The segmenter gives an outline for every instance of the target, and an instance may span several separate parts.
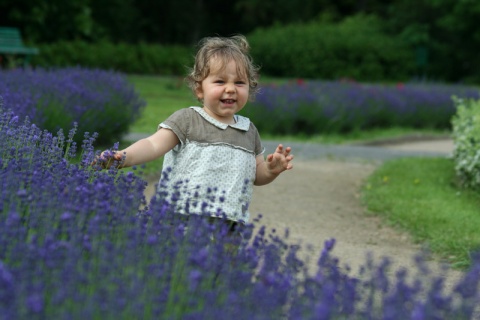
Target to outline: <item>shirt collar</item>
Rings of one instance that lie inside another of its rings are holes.
[[[231,124],[227,124],[219,121],[210,116],[203,108],[193,106],[189,108],[193,109],[207,121],[212,124],[219,128],[224,130],[228,128],[228,126],[237,129],[244,131],[248,131],[250,127],[250,121],[248,118],[238,115],[234,115],[236,122],[237,123]]]

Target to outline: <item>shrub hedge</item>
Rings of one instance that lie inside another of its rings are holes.
[[[192,51],[188,47],[178,46],[166,46],[142,43],[133,45],[133,44],[120,43],[116,44],[108,42],[90,43],[79,41],[74,41],[70,42],[61,42],[50,44],[38,45],[41,53],[33,58],[31,62],[34,67],[63,67],[78,66],[108,70],[113,70],[125,73],[134,74],[153,74],[172,75],[185,74],[185,65],[189,65],[193,55]]]
[[[248,36],[252,49],[252,54],[257,63],[261,65],[261,71],[271,76],[286,77],[300,77],[322,79],[328,79],[351,78],[362,81],[405,80],[411,77],[415,67],[415,61],[412,51],[399,39],[386,34],[382,30],[381,22],[373,16],[358,15],[346,19],[339,23],[313,22],[305,24],[300,24],[258,29]]]
[[[480,99],[465,99],[454,97],[454,102],[457,108],[457,112],[452,119],[454,146],[453,157],[455,161],[455,169],[461,184],[466,187],[474,189],[480,190],[480,104]]]
[[[326,79],[351,78],[363,81],[403,81],[415,75],[415,61],[414,52],[399,38],[386,34],[380,20],[374,16],[358,15],[346,19],[338,23],[326,22],[314,22],[258,29],[247,36],[252,48],[251,52],[254,59],[261,67],[261,72],[266,75],[278,77],[296,77]],[[132,74],[184,75],[186,70],[184,66],[191,66],[195,47],[185,46],[149,44],[143,43],[135,44],[103,42],[91,43],[79,41],[38,44],[41,53],[30,61],[34,67],[66,67],[79,65],[85,67],[119,71]]]

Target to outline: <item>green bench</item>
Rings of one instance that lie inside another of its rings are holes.
[[[0,27],[0,63],[3,66],[15,64],[18,56],[21,60],[23,65],[27,67],[30,57],[39,53],[39,51],[37,48],[29,47],[25,46],[21,37],[20,31],[16,28],[6,27]]]

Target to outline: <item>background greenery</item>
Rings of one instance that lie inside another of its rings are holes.
[[[374,15],[354,15],[339,22],[327,21],[314,21],[307,23],[278,26],[257,29],[249,35],[249,39],[255,61],[260,64],[262,73],[278,76],[333,79],[349,78],[367,81],[375,81],[408,80],[415,72],[415,59],[413,53],[398,36],[389,35],[382,28],[382,21]]]
[[[49,44],[42,44],[38,45],[41,54],[32,58],[32,65],[38,67],[66,67],[74,65],[81,65],[82,67],[97,68],[105,70],[115,70],[130,74],[147,74],[174,75],[185,74],[187,65],[191,65],[193,53],[190,48],[184,46],[174,45],[167,46],[156,44],[149,44],[143,43],[137,44],[119,43],[115,44],[107,41],[92,43],[77,40],[75,41],[62,41]]]
[[[330,63],[338,69],[341,76],[357,77],[363,74],[354,68],[361,61],[371,63],[384,61],[377,77],[387,73],[382,70],[396,67],[399,73],[393,77],[403,77],[405,72],[410,76],[454,82],[479,82],[480,61],[476,58],[480,47],[480,30],[477,23],[477,18],[480,11],[480,1],[438,0],[341,0],[337,1],[321,0],[307,0],[299,2],[287,0],[233,0],[227,5],[218,0],[169,0],[154,2],[143,0],[70,0],[0,0],[0,19],[2,25],[20,28],[28,44],[42,47],[60,42],[71,42],[80,41],[90,44],[95,44],[107,42],[116,45],[130,44],[134,45],[147,44],[166,46],[179,45],[191,48],[202,37],[212,35],[230,35],[234,33],[241,33],[254,36],[260,32],[269,37],[275,35],[276,30],[293,25],[310,26],[317,23],[338,26],[338,32],[352,35],[338,45],[325,34],[326,45],[312,49],[311,37],[289,38],[285,40],[309,46],[308,54],[319,55],[321,63]],[[341,28],[345,19],[356,15],[375,17],[376,21],[372,35],[364,28]],[[368,44],[358,43],[357,39],[364,39],[365,35],[387,40]],[[327,79],[338,75],[322,68],[314,77]],[[294,77],[306,77],[311,75],[289,67],[288,72],[295,72]],[[342,65],[354,59],[350,55],[363,59],[348,67]],[[269,49],[276,52],[289,48],[283,44]],[[259,63],[271,63],[267,57],[257,57]],[[355,51],[363,46],[370,54]],[[411,58],[398,60],[407,51]],[[307,70],[316,70],[316,66],[306,65]],[[302,65],[305,58],[300,55],[298,65]],[[275,76],[288,76],[285,74],[271,74]],[[353,69],[350,74],[343,71]],[[397,52],[394,47],[402,47]],[[129,50],[123,54],[130,55]],[[374,63],[376,69],[380,64]]]

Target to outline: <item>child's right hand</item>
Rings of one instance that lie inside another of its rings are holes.
[[[116,165],[117,168],[120,168],[122,163],[123,157],[121,153],[117,152],[108,150],[101,152],[100,156],[97,156],[91,165],[96,166],[102,169],[109,169],[112,165]]]

